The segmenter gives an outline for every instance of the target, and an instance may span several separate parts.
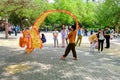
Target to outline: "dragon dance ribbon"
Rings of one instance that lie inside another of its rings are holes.
[[[67,14],[71,16],[72,16],[72,17],[76,22],[76,30],[78,27],[78,21],[74,14],[69,11],[65,10],[49,10],[43,13],[38,17],[34,23],[34,24],[30,30],[27,30],[23,31],[23,35],[24,36],[20,37],[19,44],[21,48],[22,46],[22,48],[26,46],[27,46],[26,51],[27,53],[31,53],[35,48],[42,48],[42,44],[43,44],[41,40],[40,33],[38,31],[39,28],[48,15],[55,12],[62,12]]]

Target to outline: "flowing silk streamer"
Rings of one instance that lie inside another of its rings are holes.
[[[42,48],[42,43],[41,38],[38,31],[39,28],[48,15],[55,12],[62,12],[67,14],[73,17],[73,18],[76,22],[76,29],[78,29],[78,21],[74,14],[66,10],[49,10],[43,13],[38,17],[34,23],[34,26],[33,24],[32,29],[24,31],[23,30],[23,35],[24,36],[20,37],[19,44],[21,48],[22,46],[22,48],[26,46],[27,46],[26,51],[28,53],[32,52],[34,49],[35,48]]]

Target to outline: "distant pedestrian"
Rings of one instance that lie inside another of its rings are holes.
[[[44,44],[46,41],[46,37],[44,33],[41,34],[41,39]]]
[[[104,32],[104,36],[106,40],[106,47],[104,48],[110,48],[110,31],[109,26],[106,26],[106,28]]]
[[[94,31],[93,30],[92,28],[90,31],[90,35],[92,35]]]
[[[76,47],[78,43],[78,46],[80,46],[82,41],[82,29],[79,27],[78,26],[77,36]]]
[[[8,26],[8,33],[10,36],[12,32],[12,28],[10,24]]]
[[[67,32],[65,26],[63,24],[61,32],[62,44],[62,48],[66,47],[65,46],[65,42],[67,37]]]
[[[66,58],[70,51],[71,50],[72,50],[73,56],[73,60],[77,60],[77,57],[75,47],[75,41],[77,32],[76,29],[75,31],[76,27],[75,25],[72,25],[72,30],[68,35],[69,43],[66,48],[65,53],[61,58],[63,60]]]
[[[53,32],[54,45],[54,47],[58,47],[58,37],[59,31],[58,33],[57,28],[55,28]]]
[[[16,37],[19,30],[18,24],[16,27],[15,25],[15,35]]]
[[[112,40],[114,37],[115,32],[114,29],[111,29],[110,32],[110,39]]]
[[[88,36],[88,30],[86,29],[84,29],[84,32],[85,36]]]

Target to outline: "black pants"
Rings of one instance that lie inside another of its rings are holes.
[[[69,53],[71,49],[72,50],[73,56],[73,57],[77,58],[75,47],[75,43],[69,43],[65,51],[65,54],[62,56],[66,57]]]
[[[11,35],[11,31],[8,31],[8,34]]]
[[[15,36],[17,36],[17,31],[15,31]]]
[[[110,36],[105,36],[106,40],[106,48],[110,48]]]
[[[100,51],[100,48],[102,52],[103,50],[103,48],[104,40],[98,40],[98,51]]]

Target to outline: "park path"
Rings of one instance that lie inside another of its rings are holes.
[[[90,53],[89,48],[89,44],[88,37],[84,37],[83,40],[81,47],[76,47],[76,48],[78,59],[77,61],[73,60],[72,59],[72,53],[70,52],[71,53],[67,56],[66,60],[60,60],[61,55],[63,55],[65,50],[65,48],[57,47],[59,48],[54,48],[53,45],[52,41],[53,41],[52,37],[52,33],[45,33],[46,36],[48,41],[45,43],[43,48],[41,49],[36,49],[30,54],[26,54],[24,53],[24,49],[20,48],[18,45],[19,36],[21,36],[21,34],[17,34],[19,35],[16,37],[13,35],[7,39],[7,40],[3,38],[4,36],[4,34],[0,34],[0,80],[120,80],[120,52],[119,48],[120,40],[119,38],[112,40],[111,41],[111,48],[109,49],[104,49],[104,52],[102,53],[98,53],[96,49],[94,53]],[[60,41],[60,37],[59,35],[59,39]]]
[[[18,36],[14,36],[14,35],[13,33],[10,37],[9,35],[9,39],[4,39],[4,35],[5,37],[4,33],[1,33],[0,36],[0,46],[8,46],[20,49],[19,44],[19,37],[23,35],[21,34],[22,33],[18,34]],[[120,37],[116,38],[111,40],[111,48],[109,49],[104,49],[104,52],[110,54],[111,55],[115,55],[120,56],[120,48],[119,50],[120,44]],[[53,39],[52,32],[46,32],[48,33],[44,32],[40,32],[43,33],[46,35],[47,41],[44,45],[45,46],[53,46]],[[82,50],[82,48],[85,49],[89,50],[90,46],[89,43],[88,36],[84,36],[82,42],[82,43],[80,47]],[[61,46],[61,36],[60,32],[58,38],[59,42],[59,46]]]

